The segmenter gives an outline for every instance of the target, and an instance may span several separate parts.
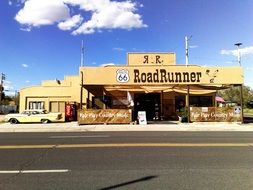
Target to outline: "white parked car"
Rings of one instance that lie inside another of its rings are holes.
[[[7,114],[5,117],[5,121],[9,122],[13,124],[22,123],[30,123],[37,122],[46,123],[53,122],[62,121],[62,114],[60,113],[50,113],[48,112],[44,109],[35,109],[31,110],[26,110],[24,111],[20,114]]]

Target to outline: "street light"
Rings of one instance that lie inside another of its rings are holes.
[[[238,56],[237,54],[238,62],[239,66],[241,66],[241,56],[239,48],[242,44],[243,43],[236,43],[233,45],[237,46]]]

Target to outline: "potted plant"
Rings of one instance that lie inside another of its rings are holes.
[[[179,111],[178,118],[179,116],[179,121],[183,123],[188,122],[188,108],[186,107],[184,107],[180,109]]]

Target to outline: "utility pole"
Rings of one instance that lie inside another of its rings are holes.
[[[242,123],[244,123],[244,119],[243,108],[243,84],[241,84],[240,87],[240,99],[241,109],[241,113]],[[243,43],[236,43],[233,45],[237,46],[238,55],[237,53],[237,56],[238,64],[241,68],[241,58],[240,49],[239,49],[242,44]]]
[[[242,44],[243,43],[236,43],[233,45],[237,46],[237,52],[238,54],[237,55],[238,65],[241,66],[241,58],[240,49],[239,49]]]
[[[82,39],[81,46],[81,61],[80,66],[83,67],[84,65],[84,44]]]
[[[190,123],[190,102],[189,104],[190,100],[190,88],[188,84],[187,86],[187,92],[185,106],[186,104],[187,111],[188,115],[187,116],[187,122]],[[186,60],[185,64],[187,68],[188,67],[189,61],[189,52],[188,43],[192,36],[189,37],[189,39],[186,35],[185,38],[185,44]]]
[[[0,101],[2,101],[2,97],[4,92],[3,82],[6,78],[4,73],[1,73],[1,77],[0,82],[1,80],[0,87]]]
[[[189,52],[188,43],[192,36],[189,37],[189,39],[186,35],[185,38],[185,49],[186,55],[185,53],[186,57],[185,65],[188,66],[189,62]]]

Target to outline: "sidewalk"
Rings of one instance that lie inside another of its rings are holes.
[[[206,123],[208,122],[202,123],[185,123],[163,124],[159,124],[137,125],[122,124],[120,125],[116,124],[112,125],[102,125],[104,124],[98,125],[78,125],[77,122],[67,122],[65,123],[61,123],[39,124],[14,124],[4,123],[0,124],[0,132],[81,132],[104,131],[253,131],[253,123],[249,124],[227,123]]]

